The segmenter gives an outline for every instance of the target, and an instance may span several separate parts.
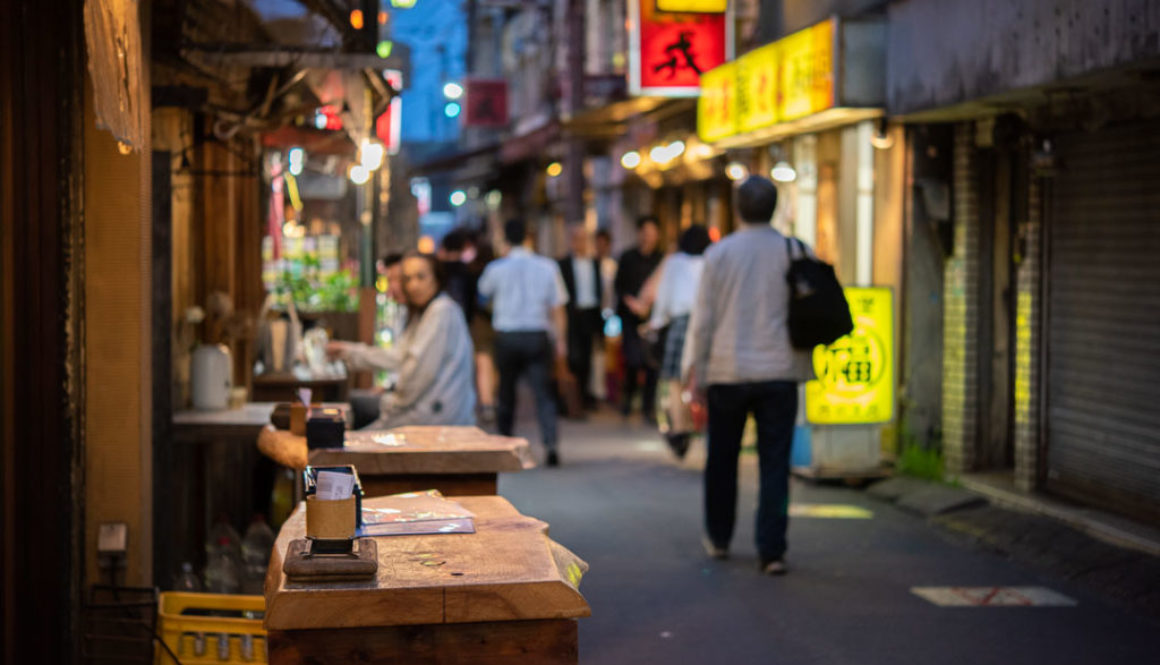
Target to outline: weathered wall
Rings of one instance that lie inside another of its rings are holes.
[[[1160,3],[1153,0],[1023,0],[908,0],[892,3],[889,9],[890,31],[887,61],[887,104],[891,114],[911,113],[1059,81],[1139,61],[1160,58]]]
[[[887,4],[886,0],[760,0],[760,11],[754,36],[754,44],[764,44],[815,24],[833,15],[848,17],[856,16],[876,9]]]

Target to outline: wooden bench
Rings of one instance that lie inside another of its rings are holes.
[[[569,664],[578,663],[577,618],[591,615],[589,606],[577,588],[588,565],[548,537],[548,524],[521,514],[502,497],[460,497],[455,499],[475,514],[476,533],[377,537],[379,570],[374,581],[322,583],[290,583],[281,571],[287,543],[305,535],[305,516],[301,505],[284,525],[276,540],[266,585],[269,662],[274,665],[388,664],[392,663],[444,665]],[[370,498],[364,504],[372,508],[383,500]]]

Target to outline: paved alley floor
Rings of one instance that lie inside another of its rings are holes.
[[[1160,663],[1160,624],[1108,604],[1067,583],[946,536],[920,518],[870,498],[863,490],[794,482],[792,503],[853,505],[873,512],[872,519],[793,518],[790,527],[789,575],[779,578],[762,577],[757,570],[752,525],[756,494],[756,458],[743,455],[739,521],[729,561],[709,561],[700,545],[701,503],[699,444],[686,464],[677,465],[654,430],[604,413],[583,423],[561,421],[562,467],[501,475],[500,492],[524,513],[550,522],[552,538],[584,558],[591,566],[580,587],[592,607],[592,617],[580,620],[580,659],[586,665],[709,664],[986,664]],[[1071,607],[940,607],[912,593],[912,587],[1008,587],[1041,586],[1078,601]],[[517,433],[528,437],[539,455],[538,434],[532,420],[522,420]]]

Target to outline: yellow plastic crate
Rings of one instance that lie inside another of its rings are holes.
[[[158,630],[165,644],[176,654],[182,665],[195,665],[259,663],[267,663],[266,633],[261,619],[247,619],[240,615],[244,612],[265,612],[265,601],[263,596],[176,592],[162,592],[159,603]],[[155,651],[157,665],[176,665],[167,651],[159,646]],[[231,616],[199,616],[207,612],[227,613]],[[198,613],[191,616],[190,610]]]

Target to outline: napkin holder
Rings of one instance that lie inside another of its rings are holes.
[[[354,465],[320,467],[308,466],[303,472],[306,519],[306,534],[312,552],[318,554],[352,553],[354,540],[358,529],[361,525],[363,489]],[[319,471],[324,471],[350,474],[354,476],[352,496],[341,500],[320,500],[317,496],[317,476]]]

